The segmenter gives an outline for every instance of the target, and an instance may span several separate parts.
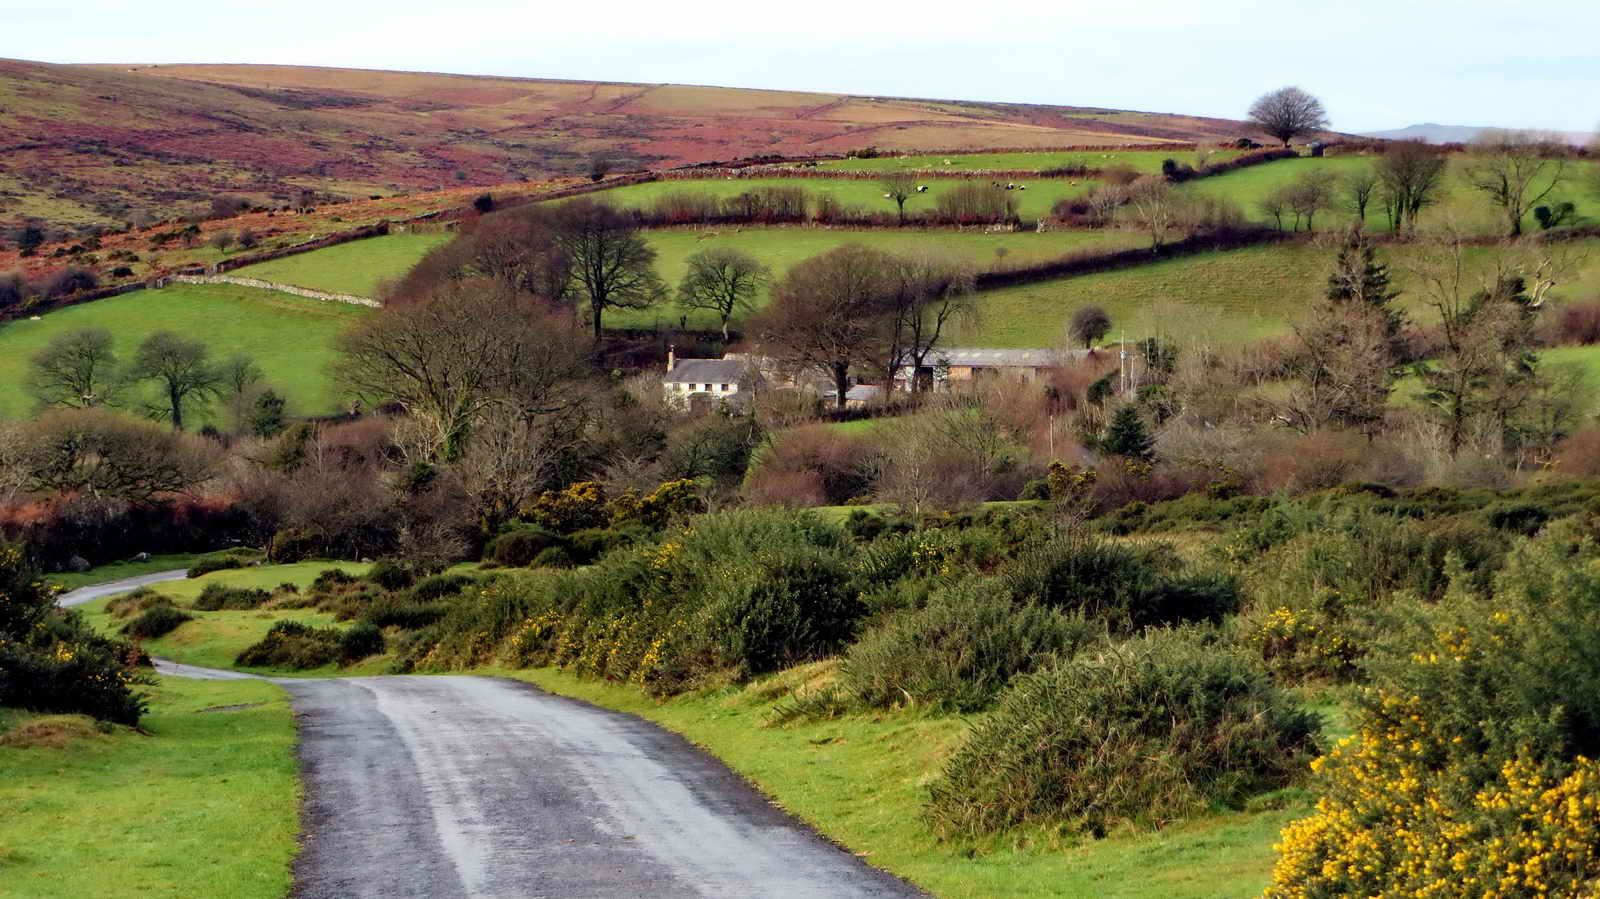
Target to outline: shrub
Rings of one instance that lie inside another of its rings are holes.
[[[310,588],[312,592],[324,592],[329,591],[337,587],[347,585],[355,582],[357,578],[338,568],[330,568],[322,570],[313,581]]]
[[[127,618],[157,605],[173,605],[172,600],[146,587],[141,587],[131,592],[118,596],[108,601],[105,607],[106,612],[116,618]]]
[[[840,684],[849,696],[869,706],[888,707],[903,703],[949,712],[973,712],[986,708],[1015,675],[1026,672],[1058,655],[1067,656],[1105,629],[1081,618],[1036,605],[1016,606],[1010,594],[993,578],[973,577],[934,592],[925,608],[900,614],[881,627],[866,633],[846,654],[840,672]]]
[[[143,681],[132,672],[130,665],[136,654],[126,643],[105,639],[93,633],[76,612],[55,607],[56,592],[45,585],[40,573],[18,547],[0,543],[0,705],[53,714],[84,714],[117,723],[135,725],[147,707],[146,698],[132,689]]]
[[[392,559],[380,559],[371,566],[364,579],[385,589],[391,591],[400,590],[411,586],[414,581],[413,573],[407,568]]]
[[[209,573],[221,570],[238,569],[244,567],[246,563],[244,559],[236,556],[220,556],[200,559],[186,573],[187,578],[197,578]]]
[[[368,656],[382,654],[385,649],[385,641],[382,631],[375,624],[363,621],[351,626],[342,632],[339,639],[339,652],[341,660],[346,663],[357,661]]]
[[[1251,795],[1291,783],[1314,748],[1317,718],[1301,710],[1244,656],[1187,631],[1161,631],[1048,666],[1022,678],[1003,695],[995,712],[976,726],[969,741],[951,758],[932,787],[928,816],[938,834],[975,837],[1024,824],[1051,824],[1098,837],[1120,823],[1153,825],[1202,811],[1214,804],[1238,805]]]
[[[1600,849],[1593,829],[1600,798],[1600,674],[1600,657],[1593,649],[1600,636],[1600,547],[1573,522],[1558,522],[1537,539],[1519,538],[1489,597],[1454,588],[1439,604],[1410,606],[1396,622],[1392,644],[1368,663],[1374,687],[1357,695],[1356,732],[1315,763],[1321,796],[1315,814],[1284,829],[1270,895],[1454,895],[1463,883],[1478,882],[1499,895],[1586,895],[1600,878]]]
[[[1170,548],[1162,544],[1138,547],[1116,544],[1092,536],[1078,535],[1056,539],[1025,551],[1002,572],[1005,584],[1018,601],[1034,601],[1051,608],[1074,610],[1102,620],[1119,632],[1189,621],[1217,622],[1240,606],[1239,587],[1231,576],[1215,572],[1181,573],[1182,567]]]
[[[263,639],[241,651],[235,659],[235,665],[242,667],[273,667],[293,669],[310,669],[330,664],[342,658],[342,635],[338,628],[318,629],[294,620],[276,621]]]
[[[193,620],[193,616],[184,613],[169,602],[152,605],[122,628],[120,633],[134,639],[156,639],[169,633],[187,621]]]
[[[747,499],[761,504],[806,505],[837,505],[872,492],[879,449],[871,441],[863,437],[843,433],[825,425],[810,425],[791,429],[774,438],[751,468],[744,489]]]
[[[466,586],[476,583],[477,579],[469,575],[445,573],[425,578],[414,585],[410,592],[412,598],[424,602],[430,602],[462,591]]]
[[[548,547],[540,552],[533,563],[535,567],[548,568],[570,568],[575,564],[572,554],[563,546],[556,545]]]
[[[538,526],[524,526],[500,535],[490,543],[485,555],[500,565],[511,567],[527,567],[546,549],[561,543],[561,537],[549,530]]]
[[[865,610],[853,592],[849,572],[838,557],[823,550],[756,553],[749,566],[725,567],[707,590],[709,602],[702,617],[705,630],[721,663],[745,676],[762,673],[833,652],[848,639],[855,620]]]
[[[273,598],[268,591],[255,588],[241,588],[231,587],[218,583],[209,583],[191,605],[193,609],[204,611],[229,610],[246,610],[258,608]]]
[[[379,628],[395,627],[405,630],[418,630],[431,626],[446,616],[451,609],[447,604],[416,599],[394,594],[390,594],[378,598],[367,605],[360,617],[363,622]]]

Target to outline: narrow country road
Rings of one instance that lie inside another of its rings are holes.
[[[719,899],[923,896],[917,889],[860,861],[777,808],[713,757],[652,724],[506,679],[464,676],[395,676],[323,679],[273,678],[293,696],[305,790],[302,849],[295,862],[295,896],[301,899],[424,897],[431,899],[616,899],[620,897],[715,897]],[[171,572],[73,591],[62,602],[74,604],[173,577]],[[202,678],[251,677],[157,660],[163,674]]]
[[[187,572],[184,568],[127,578],[76,589],[62,595],[57,601],[60,606],[69,607],[80,605],[103,597],[130,591],[149,584],[185,579]]]

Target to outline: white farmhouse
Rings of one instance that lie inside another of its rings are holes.
[[[748,402],[752,379],[747,363],[742,359],[677,359],[674,347],[668,347],[666,370],[662,382],[665,397],[669,403],[685,408],[701,403],[728,402],[733,405]]]

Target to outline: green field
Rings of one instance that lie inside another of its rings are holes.
[[[896,212],[896,203],[883,197],[884,190],[871,180],[834,180],[822,178],[741,178],[737,179],[678,180],[653,182],[616,188],[597,196],[618,206],[633,208],[647,207],[660,197],[676,193],[694,193],[728,197],[765,187],[802,188],[813,197],[825,195],[833,197],[844,205],[892,215]],[[1084,179],[1053,179],[1027,183],[1027,189],[1008,192],[1015,200],[1017,213],[1023,220],[1032,220],[1049,213],[1056,200],[1085,192],[1097,182]],[[906,203],[907,215],[933,210],[938,195],[964,182],[951,179],[929,179],[927,193],[913,195]]]
[[[1202,254],[1126,269],[990,291],[981,294],[982,328],[969,339],[973,345],[1026,348],[1060,346],[1067,320],[1076,307],[1093,304],[1103,307],[1113,319],[1113,329],[1107,340],[1119,339],[1124,327],[1130,340],[1160,334],[1179,341],[1200,340],[1226,345],[1283,332],[1321,298],[1334,257],[1334,248],[1297,243]],[[1417,251],[1404,248],[1382,248],[1378,260],[1391,264],[1391,278],[1401,293],[1399,301],[1417,323],[1429,324],[1437,318],[1420,292],[1406,289],[1411,277],[1404,267]],[[1582,266],[1557,289],[1557,296],[1575,299],[1600,297],[1600,239],[1575,245],[1586,254]],[[1484,264],[1493,250],[1474,248],[1465,253],[1469,264]]]
[[[269,382],[287,396],[293,414],[322,414],[337,409],[337,394],[324,369],[334,355],[334,338],[356,322],[367,310],[348,304],[318,301],[249,287],[179,284],[158,290],[146,290],[49,312],[36,322],[24,318],[0,325],[0,383],[9,386],[0,391],[0,419],[16,419],[32,414],[32,399],[21,387],[28,373],[30,357],[57,335],[82,327],[106,327],[115,335],[117,352],[124,361],[131,357],[140,340],[156,331],[169,330],[207,343],[218,360],[236,352],[252,356],[265,372]],[[193,415],[194,426],[210,421],[221,423],[220,412]]]
[[[192,567],[202,554],[155,555],[145,562],[124,561],[100,565],[80,573],[70,572],[50,573],[48,580],[61,585],[64,589],[69,590],[137,576]]]
[[[298,254],[238,269],[232,274],[332,292],[373,298],[381,281],[401,277],[429,250],[451,239],[454,235],[447,232],[394,234],[350,242],[307,253]]]
[[[714,247],[741,249],[766,262],[778,278],[796,263],[842,245],[855,243],[890,252],[904,252],[927,248],[970,262],[981,268],[999,261],[1003,250],[1006,264],[1048,259],[1086,248],[1123,248],[1141,245],[1139,235],[1115,232],[1068,231],[991,234],[942,230],[868,230],[856,231],[809,228],[724,228],[720,229],[655,231],[647,234],[651,245],[658,253],[657,272],[674,289],[686,270],[688,256]],[[611,327],[645,327],[677,324],[683,312],[671,301],[647,310],[611,310],[604,321]],[[688,315],[689,325],[701,328],[717,327],[717,319],[709,313],[699,312]],[[757,305],[766,305],[764,295]]]
[[[0,892],[8,897],[209,896],[279,899],[291,888],[289,863],[296,850],[300,791],[294,754],[294,721],[282,688],[263,681],[196,681],[162,677],[154,688],[151,709],[142,721],[144,735],[121,727],[101,735],[78,716],[6,716],[13,720],[73,727],[85,734],[64,747],[0,747]]]
[[[1126,150],[1070,151],[1062,152],[1034,151],[949,155],[929,155],[885,156],[869,159],[826,160],[818,163],[818,169],[844,171],[887,171],[901,169],[928,169],[957,172],[986,170],[1037,171],[1079,164],[1098,169],[1122,165],[1143,172],[1160,172],[1164,160],[1170,158],[1185,164],[1196,165],[1196,151],[1176,148],[1171,150]],[[1208,162],[1219,162],[1235,157],[1244,151],[1232,149],[1211,150]]]

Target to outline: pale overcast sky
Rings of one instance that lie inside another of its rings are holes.
[[[663,82],[920,97],[1082,105],[1240,118],[1255,95],[1285,84],[1297,84],[1322,98],[1338,131],[1384,130],[1421,122],[1588,131],[1600,124],[1600,1],[1548,0],[1535,4],[1457,0],[1276,0],[1023,3],[1011,0],[742,3],[595,2],[529,3],[285,0],[255,6],[225,3],[0,0],[0,56],[53,62],[274,63],[652,83]]]

